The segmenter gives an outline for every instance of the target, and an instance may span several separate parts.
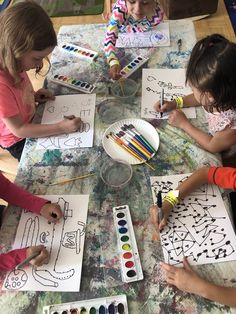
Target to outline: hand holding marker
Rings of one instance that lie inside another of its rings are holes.
[[[161,190],[159,190],[157,195],[157,199],[158,213],[158,223],[159,225],[162,219],[163,219],[162,204],[162,194]]]

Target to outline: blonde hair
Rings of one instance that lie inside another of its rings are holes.
[[[49,47],[53,47],[57,45],[57,37],[51,21],[48,15],[39,5],[32,1],[23,1],[25,2],[20,2],[13,5],[4,10],[0,15],[0,65],[1,69],[9,73],[16,85],[20,83],[20,78],[19,74],[21,70],[20,58],[25,54],[33,50],[41,51]],[[37,74],[41,69],[37,69]]]

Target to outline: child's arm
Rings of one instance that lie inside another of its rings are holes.
[[[19,115],[14,115],[16,116],[6,118],[2,118],[2,120],[10,131],[16,136],[20,138],[30,138],[34,137],[36,138],[62,134],[65,133],[70,133],[78,131],[82,123],[81,118],[73,116],[69,119],[65,119],[57,123],[51,124],[40,124],[28,123],[24,123]]]
[[[212,153],[217,153],[222,152],[228,149],[236,143],[236,130],[228,127],[221,131],[216,132],[214,136],[208,134],[191,124],[191,123],[185,115],[181,110],[175,110],[170,113],[168,120],[170,124],[183,130],[189,135],[204,149]]]
[[[62,217],[62,213],[59,205],[57,204],[51,203],[47,200],[36,196],[23,189],[10,181],[0,173],[0,197],[9,203],[13,205],[18,206],[25,209],[37,214],[41,214],[44,218],[53,223],[57,223],[60,219]]]
[[[106,34],[105,36],[104,49],[108,64],[109,64],[110,68],[110,76],[114,79],[119,79],[120,77],[120,64],[116,54],[117,50],[117,48],[115,47],[118,36],[118,25],[122,25],[124,23],[125,9],[118,1],[117,2],[114,6],[112,11],[112,15],[108,24]]]
[[[198,276],[192,269],[189,264],[186,258],[183,259],[184,268],[178,268],[167,264],[162,262],[160,264],[161,268],[165,271],[166,277],[166,281],[170,284],[175,285],[179,289],[187,292],[196,294],[208,299],[218,302],[222,304],[227,305],[232,307],[236,307],[236,288],[218,286],[207,281]]]
[[[34,253],[39,252],[40,252],[40,254],[29,262],[31,264],[36,266],[40,266],[48,261],[49,254],[48,252],[43,245],[38,245],[40,246],[34,246],[26,248],[19,249],[13,250],[7,253],[3,254],[0,255],[0,272],[3,271],[9,271],[13,269],[19,264]]]
[[[210,168],[208,167],[202,167],[196,171],[184,181],[180,184],[177,190],[179,190],[179,194],[178,199],[184,199],[185,197],[204,184],[208,182],[208,172]],[[163,218],[159,224],[159,229],[162,230],[167,224],[167,220],[170,212],[173,208],[173,207],[169,202],[165,201],[164,201],[162,205],[163,215],[164,213]]]

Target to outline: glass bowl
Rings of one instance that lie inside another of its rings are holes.
[[[121,79],[114,82],[111,86],[111,91],[112,95],[123,102],[125,101],[129,101],[133,99],[138,90],[138,85],[134,80],[127,78],[121,78]]]
[[[133,173],[132,166],[128,163],[127,162],[122,160],[114,159],[108,158],[110,159],[105,159],[100,171],[100,176],[102,180],[105,184],[109,186],[117,189],[121,189],[128,185],[132,177]]]
[[[101,121],[107,124],[111,124],[124,118],[124,107],[122,103],[120,101],[113,98],[109,99],[107,99],[101,102],[97,107],[97,111]]]

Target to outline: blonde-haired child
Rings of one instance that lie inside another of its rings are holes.
[[[118,33],[131,32],[144,32],[150,30],[154,26],[158,25],[163,19],[163,12],[158,5],[157,1],[153,0],[117,0],[113,8],[112,12],[107,28],[105,39],[104,48],[108,63],[110,67],[110,74],[111,78],[115,80],[121,78],[120,71],[120,64],[117,56],[116,41],[118,37]]]
[[[41,103],[54,98],[51,92],[46,89],[41,89],[34,93],[33,88],[26,72],[31,69],[35,69],[38,74],[43,66],[43,61],[52,51],[57,44],[57,38],[51,20],[43,9],[37,4],[31,1],[26,1],[14,4],[3,11],[0,15],[0,120],[0,146],[10,152],[13,156],[20,160],[26,137],[41,137],[73,132],[78,130],[81,124],[81,119],[73,116],[58,123],[45,125],[31,123],[36,109],[36,102]]]

